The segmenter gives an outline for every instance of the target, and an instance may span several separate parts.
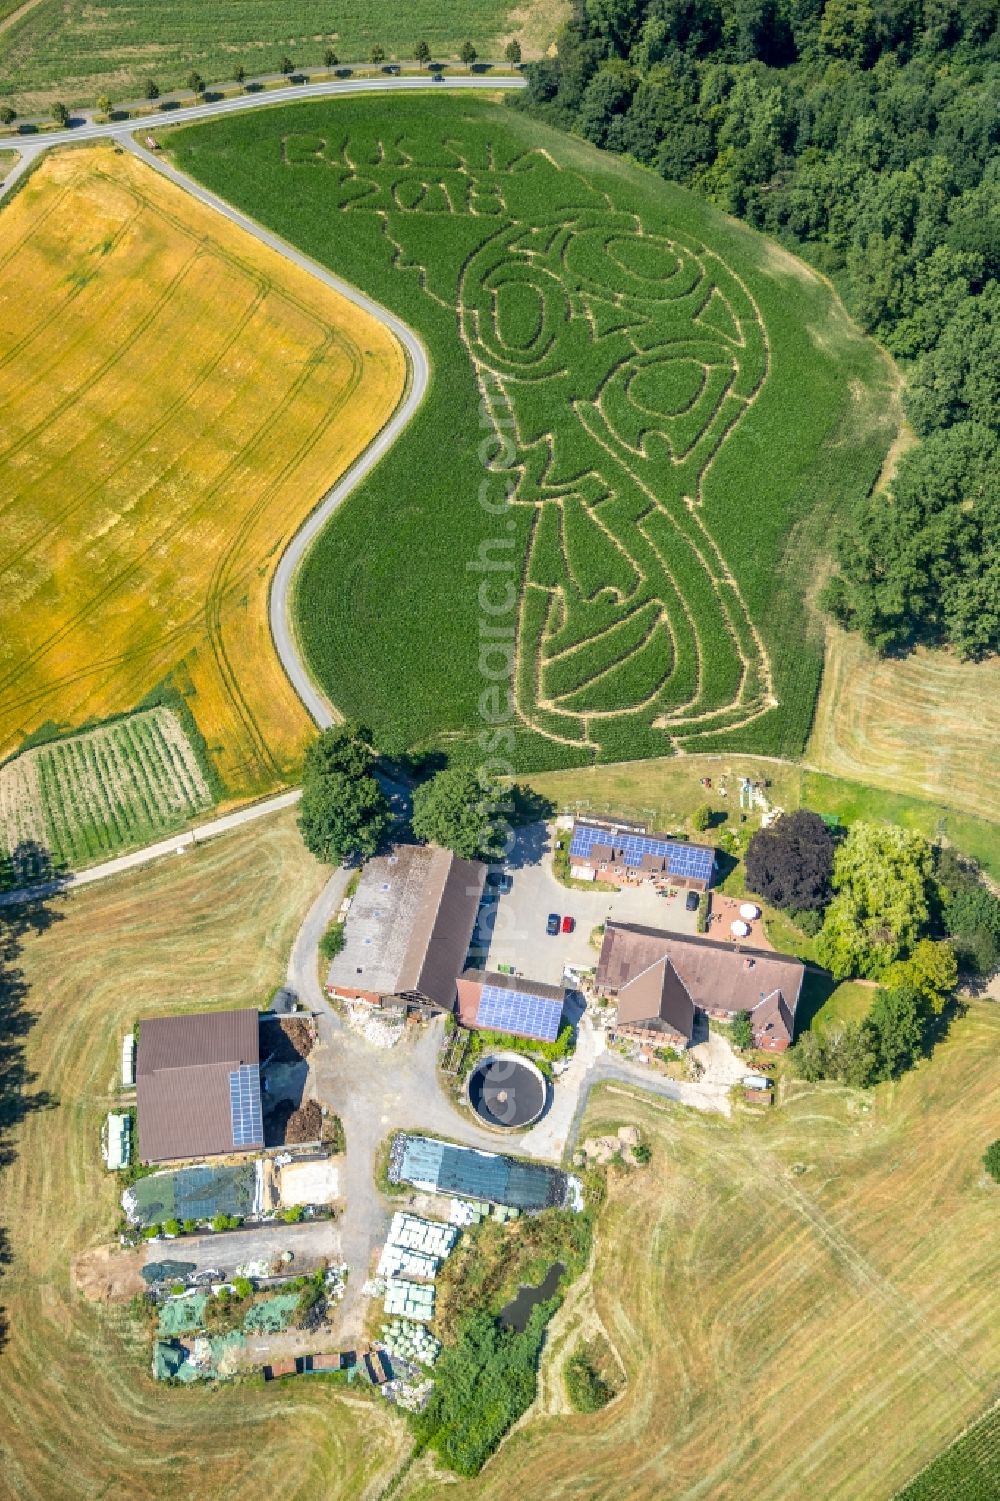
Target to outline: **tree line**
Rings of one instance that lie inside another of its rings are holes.
[[[845,520],[836,546],[837,570],[822,596],[827,610],[882,652],[904,651],[918,642],[952,645],[964,658],[1000,651],[1000,201],[997,7],[988,0],[634,0],[573,0],[572,16],[559,35],[557,55],[528,65],[529,89],[515,103],[605,148],[627,154],[789,244],[832,278],[863,327],[883,341],[906,368],[906,412],[923,441],[902,458],[889,492],[871,496]]]

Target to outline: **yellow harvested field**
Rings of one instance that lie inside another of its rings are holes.
[[[0,217],[0,404],[6,414],[0,442],[0,580],[5,616],[0,651],[0,760],[47,720],[67,726],[130,709],[169,674],[185,696],[232,796],[263,793],[295,772],[310,725],[273,651],[267,620],[268,583],[283,547],[319,499],[390,417],[404,389],[406,359],[396,340],[374,320],[130,156],[101,146],[50,155]]]
[[[829,628],[822,685],[806,761],[821,771],[924,797],[995,820],[1000,819],[1000,779],[997,775],[997,748],[1000,743],[1000,659],[965,664],[946,652],[921,649],[902,659],[880,659],[857,636]]]

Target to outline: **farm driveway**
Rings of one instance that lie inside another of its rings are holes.
[[[589,968],[596,964],[599,951],[590,945],[591,930],[611,918],[693,935],[698,914],[685,911],[683,895],[661,899],[647,883],[617,892],[577,890],[565,887],[555,877],[552,866],[553,828],[539,823],[519,829],[506,866],[511,876],[511,891],[483,908],[477,937],[486,954],[486,965],[494,970],[499,963],[512,964],[519,973],[544,983],[560,983],[565,965]],[[552,912],[576,918],[575,932],[551,937],[545,931],[546,916]]]
[[[341,1258],[339,1227],[333,1220],[287,1225],[282,1222],[266,1224],[233,1232],[207,1233],[146,1243],[144,1264],[167,1259],[194,1262],[198,1270],[217,1269],[227,1275],[233,1274],[236,1267],[254,1261],[274,1261],[288,1250],[294,1255],[290,1270],[306,1272],[316,1268],[322,1261],[339,1262]]]

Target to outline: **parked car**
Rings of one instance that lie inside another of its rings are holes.
[[[574,932],[575,927],[575,919],[570,915],[565,915],[562,920],[562,932],[566,934]]]
[[[550,913],[547,919],[546,930],[548,935],[552,936],[559,935],[561,923],[560,915],[555,913]]]
[[[686,910],[690,912],[698,911],[699,903],[699,893],[694,890],[689,890],[685,899]]]
[[[488,882],[492,889],[499,895],[509,894],[512,888],[512,878],[510,874],[504,871],[491,871],[488,877]]]

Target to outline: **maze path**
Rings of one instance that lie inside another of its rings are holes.
[[[454,313],[502,451],[509,430],[515,447],[513,504],[534,511],[518,613],[515,680],[517,708],[525,723],[546,737],[597,751],[631,719],[679,747],[687,736],[746,725],[776,704],[769,655],[729,564],[701,514],[704,484],[722,448],[729,443],[768,379],[769,348],[760,312],[746,285],[711,249],[685,235],[650,233],[639,216],[539,149],[497,149],[471,120],[463,137],[437,141],[384,136],[374,121],[339,138],[286,137],[281,145],[285,162],[322,164],[341,212],[376,216],[399,273],[417,278],[424,294]]]

